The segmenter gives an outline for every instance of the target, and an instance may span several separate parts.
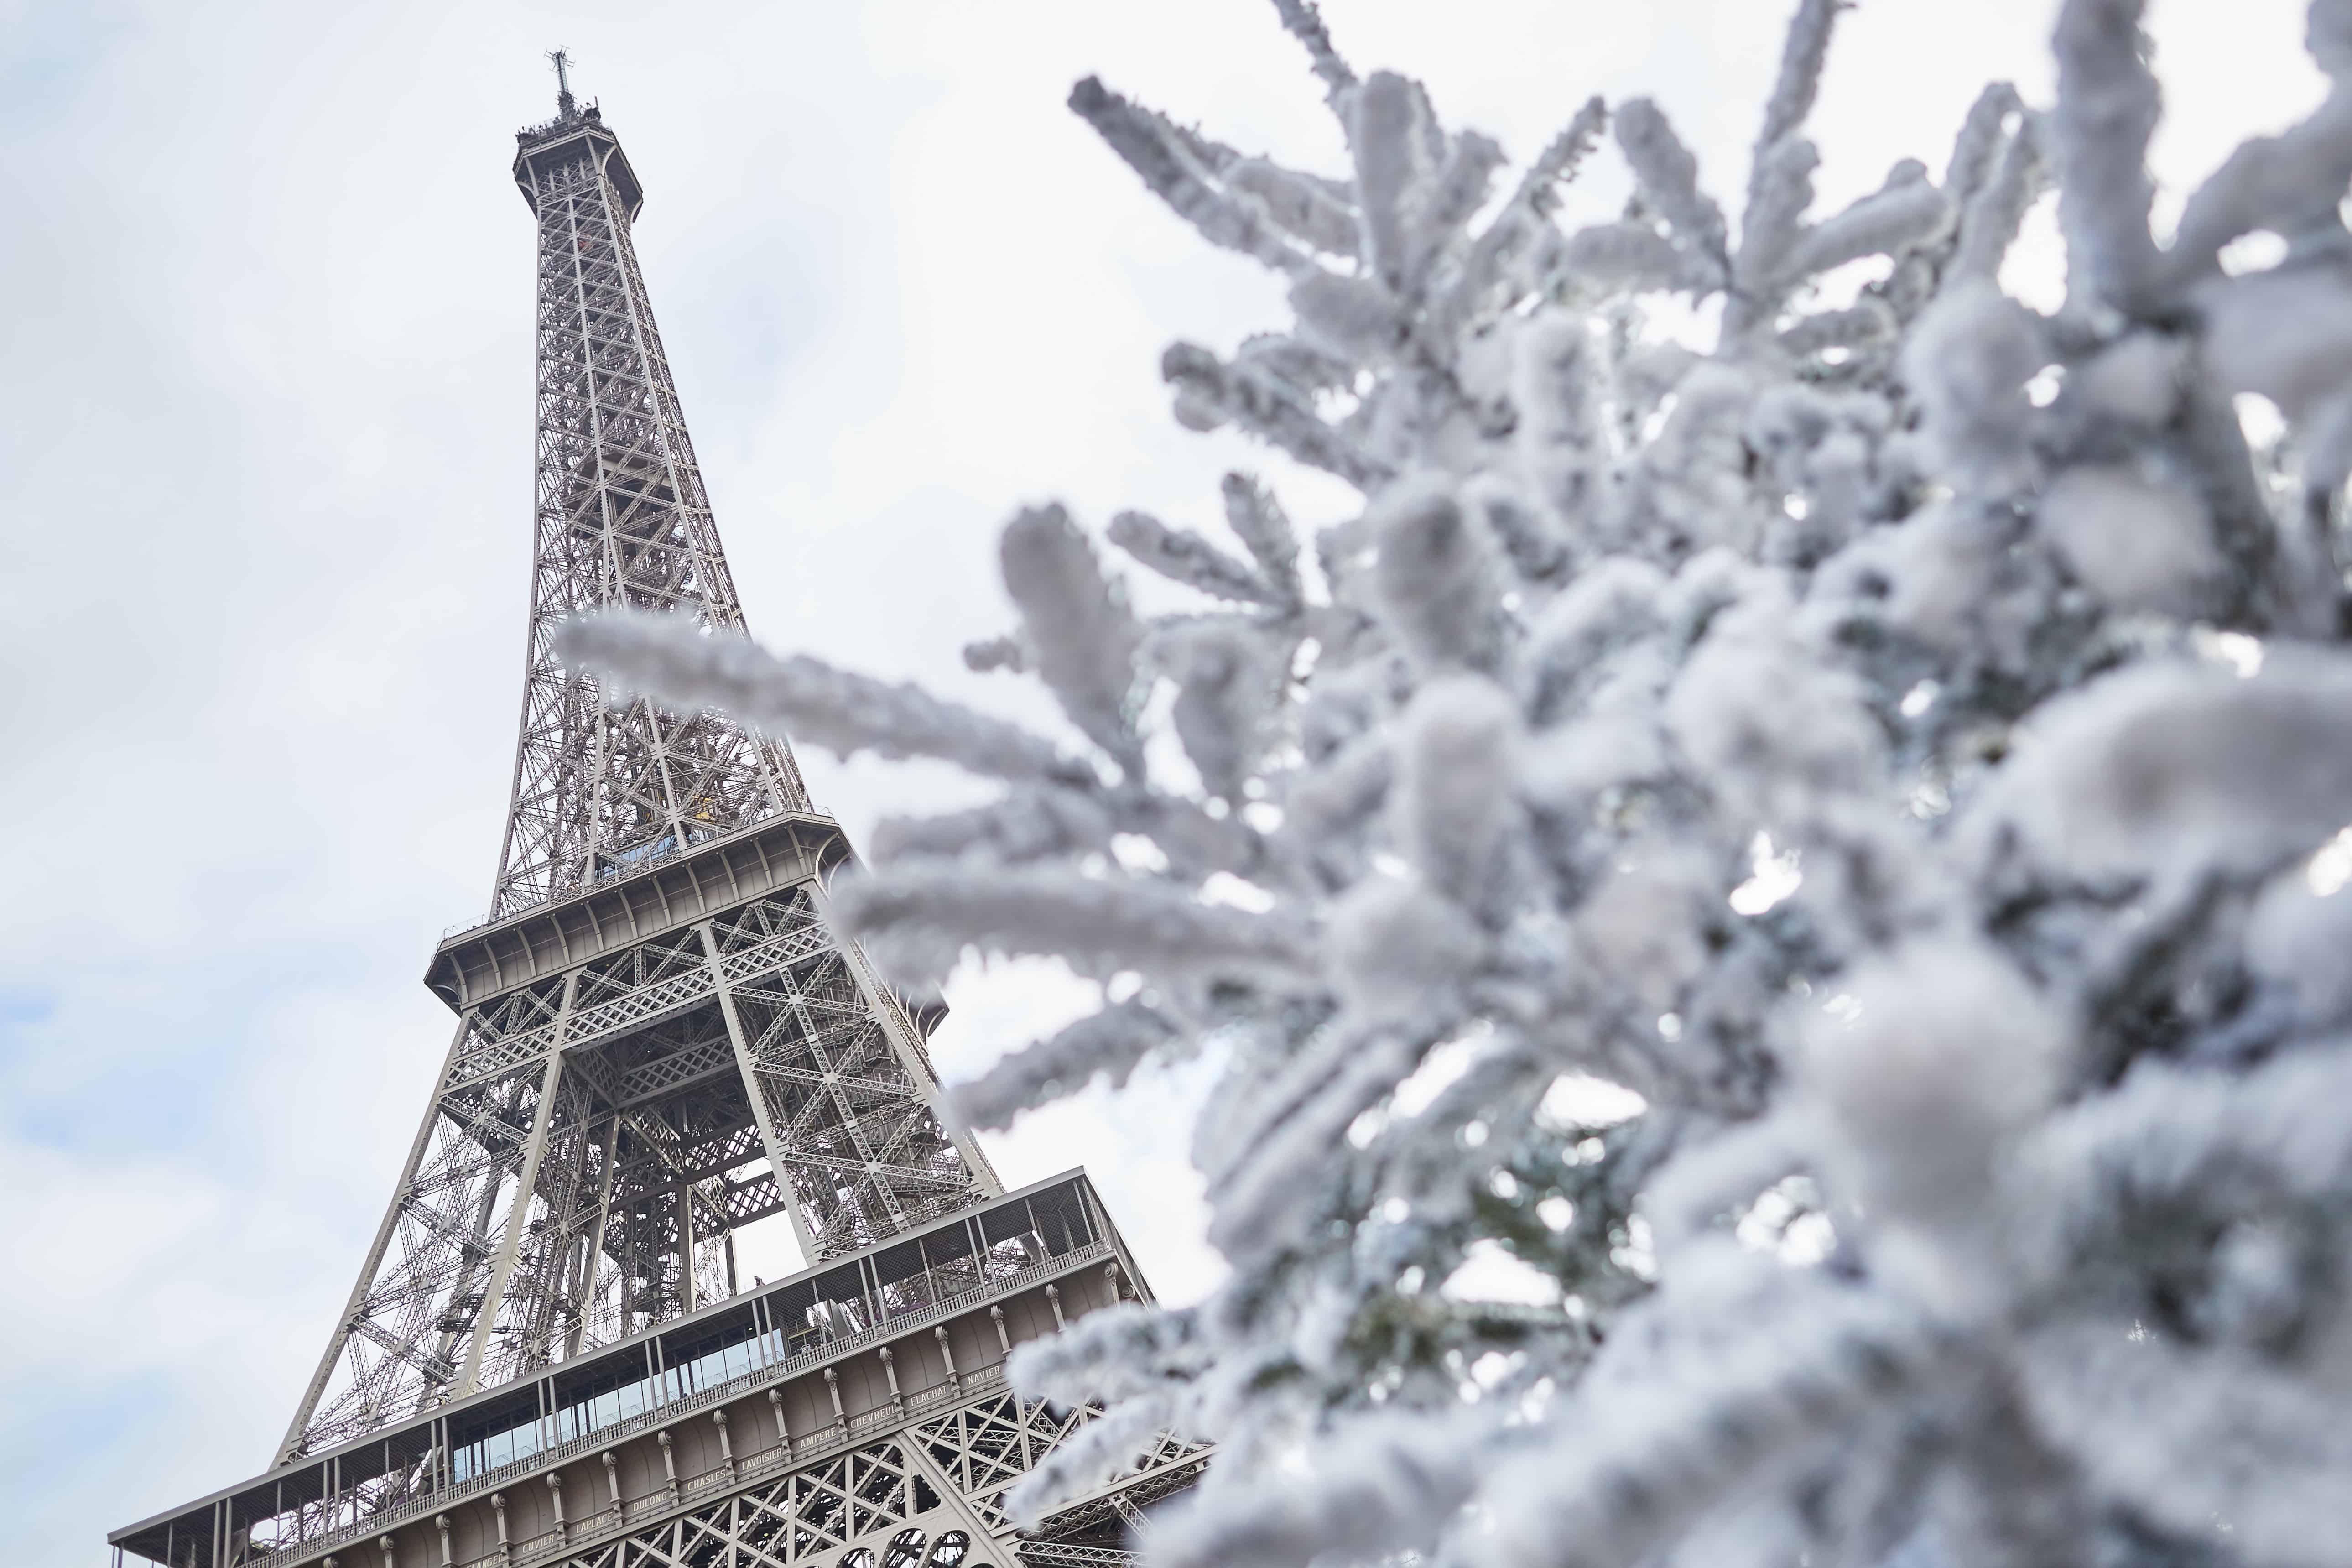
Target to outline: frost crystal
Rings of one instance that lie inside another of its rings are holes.
[[[944,758],[997,784],[990,804],[886,827],[835,905],[898,976],[931,984],[971,952],[1051,954],[1104,986],[1101,1011],[1007,1056],[955,1098],[983,1126],[1150,1062],[1204,1053],[1217,1079],[1193,1137],[1230,1279],[1194,1308],[1100,1313],[1016,1359],[1024,1392],[1108,1414],[1006,1500],[1026,1521],[1097,1485],[1159,1430],[1219,1445],[1202,1485],[1162,1510],[1145,1543],[1160,1564],[1954,1568],[1960,1564],[2325,1565],[2345,1556],[2352,1458],[2338,1415],[2352,1364],[2352,692],[2341,489],[2352,467],[2352,3],[2314,5],[2308,43],[2331,90],[2305,122],[2242,144],[2157,235],[2147,151],[2161,102],[2135,0],[2065,0],[2055,26],[2056,100],[1987,89],[1938,176],[1907,160],[1843,211],[1815,212],[1810,121],[1841,5],[1801,0],[1732,218],[1660,104],[1581,105],[1513,183],[1492,141],[1446,125],[1418,82],[1349,66],[1309,0],[1276,0],[1346,139],[1348,167],[1308,173],[1220,144],[1089,79],[1071,105],[1185,224],[1279,276],[1296,321],[1224,353],[1178,343],[1161,364],[1181,423],[1236,430],[1355,488],[1353,515],[1303,538],[1264,477],[1234,473],[1193,517],[1115,516],[1099,537],[1053,506],[1012,520],[1001,558],[1019,624],[968,658],[1045,688],[1075,727],[1067,745],[924,693],[637,618],[571,627],[564,650],[673,705],[710,705],[840,751]],[[2053,186],[2068,268],[2065,305],[2045,315],[2002,292],[2003,258]],[[1621,158],[1636,196],[1619,215],[1566,222],[1562,188],[1591,157]],[[1136,568],[1190,591],[1129,600]],[[2250,451],[2238,409],[2275,410]]]

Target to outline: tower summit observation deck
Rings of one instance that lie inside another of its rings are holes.
[[[1001,1494],[1093,1414],[1022,1402],[1003,1384],[1013,1346],[1148,1288],[1083,1171],[1007,1194],[972,1140],[948,1129],[925,1039],[931,1015],[904,1006],[827,920],[824,879],[852,854],[836,823],[812,806],[788,746],[713,715],[619,703],[554,656],[553,633],[568,616],[620,605],[686,616],[717,631],[745,626],[630,237],[644,190],[597,107],[575,103],[560,53],[558,116],[519,132],[513,175],[537,222],[535,551],[514,790],[488,921],[438,944],[425,983],[458,1015],[453,1042],[385,1214],[268,1470],[110,1534],[115,1553],[184,1568],[501,1568],[805,1563],[814,1568],[976,1568],[1130,1560],[1119,1536],[1146,1503],[1190,1482],[1203,1457],[1171,1439],[1029,1534],[1013,1531]],[[750,1289],[737,1269],[737,1237],[765,1219],[789,1225],[806,1268]]]

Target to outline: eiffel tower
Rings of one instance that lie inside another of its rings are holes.
[[[788,746],[714,715],[617,704],[552,651],[563,618],[609,605],[657,609],[729,632],[744,626],[631,241],[642,186],[597,106],[576,103],[560,50],[558,116],[520,132],[513,175],[537,222],[536,535],[523,705],[509,814],[488,921],[441,941],[425,978],[457,1016],[453,1042],[387,1210],[268,1470],[111,1534],[115,1554],[183,1568],[976,1568],[1129,1562],[1144,1506],[1190,1483],[1205,1456],[1171,1438],[1032,1532],[1013,1530],[1003,1491],[1097,1413],[1026,1403],[1007,1391],[1003,1366],[1015,1345],[1149,1289],[1082,1169],[1008,1194],[977,1146],[944,1122],[925,1037],[933,1015],[904,1005],[827,920],[825,878],[852,857],[839,826],[812,806]],[[806,1268],[772,1284],[742,1279],[736,1239],[767,1220],[788,1224]]]

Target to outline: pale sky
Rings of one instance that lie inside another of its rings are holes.
[[[992,568],[993,527],[1018,502],[1055,496],[1096,528],[1122,505],[1206,520],[1227,467],[1260,468],[1314,516],[1339,500],[1233,437],[1188,435],[1167,417],[1158,353],[1180,335],[1221,348],[1284,320],[1273,281],[1183,229],[1062,105],[1086,73],[1242,146],[1338,172],[1339,142],[1315,82],[1264,0],[728,5],[0,0],[0,1561],[19,1568],[99,1563],[106,1530],[257,1471],[268,1460],[381,1213],[447,1042],[450,1017],[418,981],[437,933],[483,913],[506,800],[520,689],[530,510],[531,223],[508,176],[514,128],[551,111],[543,49],[566,44],[648,190],[636,241],[748,616],[762,640],[1002,704],[1013,689],[964,675],[957,649],[1007,624]],[[1530,156],[1588,94],[1658,96],[1732,209],[1788,5],[1779,0],[1331,0],[1328,20],[1353,62],[1421,76],[1443,113]],[[1816,121],[1826,201],[1858,195],[1905,155],[1939,170],[1967,103],[1997,74],[2046,102],[2048,0],[1868,0],[1843,24]],[[1009,1184],[1087,1163],[1164,1299],[1193,1299],[1216,1278],[1185,1152],[1188,1083],[1154,1077],[1029,1121],[988,1144]],[[2287,0],[2168,0],[2154,23],[2173,99],[2158,163],[2174,182],[2201,175],[2245,132],[2274,129],[2318,97]],[[1073,998],[1049,973],[971,976],[937,1054],[951,1078],[1054,1025]],[[803,755],[814,791],[861,841],[877,815],[952,798],[951,778]],[[1603,154],[1590,200],[1605,206],[1624,188]]]

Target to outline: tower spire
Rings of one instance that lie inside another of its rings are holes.
[[[560,117],[565,120],[572,119],[575,110],[575,101],[568,83],[568,68],[570,61],[568,49],[560,47],[547,54],[546,58],[551,62],[558,77],[559,89],[557,100]]]

